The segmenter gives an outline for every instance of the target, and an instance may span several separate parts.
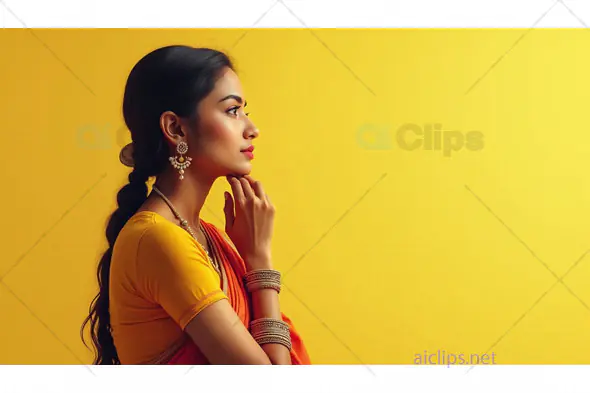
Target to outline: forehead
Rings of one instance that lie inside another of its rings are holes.
[[[239,78],[235,72],[231,68],[226,68],[216,82],[213,90],[211,93],[212,99],[220,99],[230,94],[234,94],[243,97],[243,93],[242,86],[240,82]]]

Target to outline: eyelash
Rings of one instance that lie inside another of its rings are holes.
[[[240,107],[238,106],[237,106],[230,108],[227,112],[229,113],[235,111],[237,111]],[[247,116],[251,115],[250,114],[250,112],[244,114]],[[233,115],[238,115],[236,114],[235,114]]]

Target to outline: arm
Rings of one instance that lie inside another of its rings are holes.
[[[266,318],[270,318],[282,320],[279,298],[279,294],[274,289],[259,289],[251,293],[253,313],[253,319]],[[287,347],[279,344],[264,344],[262,347],[270,359],[273,364],[290,365],[291,361],[290,352]],[[269,258],[265,258],[257,261],[249,261],[249,265],[255,266],[259,269],[272,269],[272,265]]]
[[[211,364],[258,364],[262,365],[281,364],[282,360],[274,357],[276,349],[274,344],[264,345],[264,349],[258,344],[235,312],[219,286],[219,278],[209,263],[205,254],[197,248],[191,236],[182,229],[171,223],[156,226],[146,231],[142,236],[138,250],[137,269],[139,277],[138,290],[145,297],[162,306],[165,310],[192,339]],[[254,315],[275,315],[278,310],[266,310],[264,304],[254,310]]]
[[[268,355],[255,341],[234,311],[228,301],[224,299],[210,305],[194,317],[186,326],[185,330],[208,360],[213,364],[250,365],[268,365],[273,364]]]
[[[289,350],[281,344],[265,344],[261,346],[255,341],[248,330],[242,323],[227,300],[222,300],[209,306],[198,314],[187,326],[185,330],[212,364],[234,364],[291,365],[291,359]],[[281,319],[281,315],[278,294],[274,289],[261,289],[252,293],[253,319],[268,318]],[[260,261],[255,265],[261,267],[270,268],[270,260]]]
[[[232,188],[235,204],[231,194],[226,192],[224,210],[226,221],[225,231],[244,259],[247,271],[272,269],[270,253],[270,241],[273,230],[274,208],[260,183],[247,175],[238,179],[229,175],[227,179]],[[254,331],[249,337],[255,344],[248,343],[244,337],[249,330],[240,323],[240,327],[230,331],[227,325],[231,323],[228,312],[219,311],[216,315],[213,307],[210,311],[213,315],[209,329],[213,329],[214,324],[224,320],[223,325],[228,332],[240,332],[235,336],[227,337],[228,345],[234,345],[235,350],[250,351],[252,356],[263,356],[251,348],[257,346],[265,355],[264,364],[291,365],[290,350],[284,345],[285,330],[275,325],[279,322],[283,324],[278,293],[273,289],[253,289],[251,293],[252,307],[252,321],[263,318],[277,321],[273,327],[264,323],[259,324],[257,330],[260,335],[257,339]],[[203,332],[208,329],[198,324],[207,325],[206,317],[203,322],[195,321],[196,327],[192,328],[195,342],[205,346],[205,356],[212,359],[238,359],[240,355],[233,353],[237,358],[232,358],[232,350],[224,347],[220,343],[221,338]],[[202,333],[204,337],[197,337]]]

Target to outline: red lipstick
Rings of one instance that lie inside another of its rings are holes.
[[[254,147],[252,145],[247,148],[243,150],[241,150],[248,158],[252,160],[254,157],[253,153]]]

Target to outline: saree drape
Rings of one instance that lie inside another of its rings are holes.
[[[250,307],[252,302],[241,278],[246,271],[245,263],[227,236],[211,224],[201,220],[202,225],[205,230],[217,259],[225,272],[225,289],[231,305],[245,326],[249,326],[251,319]],[[189,365],[208,364],[208,361],[191,339],[186,335],[161,356],[160,364],[177,365]],[[282,312],[282,320],[289,324],[292,344],[290,353],[292,365],[305,365],[312,364],[304,344],[292,321]]]

